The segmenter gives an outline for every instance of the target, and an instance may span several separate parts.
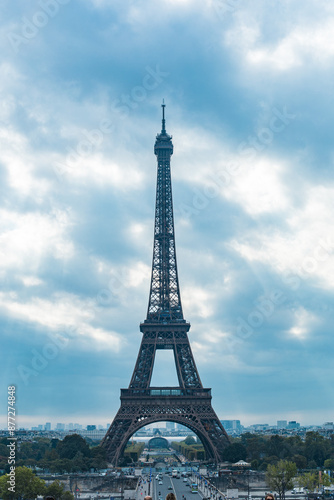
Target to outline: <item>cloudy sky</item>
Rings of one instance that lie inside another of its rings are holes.
[[[6,425],[6,386],[17,384],[18,427],[47,422],[109,423],[118,409],[120,389],[128,387],[141,339],[139,324],[146,317],[152,252],[156,170],[153,142],[161,127],[161,99],[166,101],[167,131],[173,135],[174,151],[172,167],[178,265],[184,316],[192,325],[189,336],[203,385],[213,389],[213,405],[220,419],[240,419],[243,424],[276,423],[277,419],[297,420],[304,424],[320,424],[334,418],[333,355],[334,236],[333,231],[334,193],[333,171],[334,7],[329,1],[247,0],[51,0],[2,2],[0,106],[1,225],[0,268],[2,285],[0,291],[1,355],[1,427]],[[153,379],[155,384],[176,385],[175,369],[166,353],[159,352]]]

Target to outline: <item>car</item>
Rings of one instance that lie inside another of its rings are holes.
[[[168,485],[168,490],[172,490],[173,489],[171,485],[169,487]]]
[[[183,482],[187,482],[189,480],[185,477],[183,480]]]
[[[159,480],[158,484],[161,485],[163,484],[163,481],[161,480]]]

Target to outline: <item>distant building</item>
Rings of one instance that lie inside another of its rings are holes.
[[[101,441],[104,437],[105,435],[105,430],[98,430],[97,431],[96,426],[91,426],[96,428],[92,430],[80,430],[79,429],[78,434],[85,438],[89,438],[95,440]]]
[[[300,428],[300,423],[299,423],[295,421],[289,421],[287,425],[287,429],[296,429]]]
[[[141,430],[137,431],[134,435],[134,437],[140,437],[147,436],[149,433],[149,431],[145,430]]]
[[[96,425],[87,425],[86,429],[88,430],[86,431],[92,431],[96,430]]]
[[[57,423],[56,426],[56,430],[63,431],[65,430],[65,424],[61,423]]]
[[[282,429],[287,428],[287,420],[278,420],[277,423],[277,427],[278,429]]]
[[[166,438],[160,437],[155,437],[151,439],[150,439],[148,443],[148,448],[149,450],[154,449],[168,449],[169,447],[169,443]]]
[[[332,422],[325,422],[322,427],[325,429],[330,430],[334,430],[334,423]]]
[[[40,424],[40,425],[33,427],[31,427],[31,430],[36,431],[42,431],[43,429],[43,425]]]
[[[74,430],[81,430],[82,429],[82,425],[77,423],[74,423]]]
[[[220,421],[227,433],[238,433],[242,430],[242,426],[241,425],[240,420],[222,420]]]
[[[50,422],[46,422],[44,426],[44,430],[49,431],[51,430],[51,424]]]
[[[269,428],[269,424],[265,423],[266,424],[254,424],[250,426],[250,428],[256,431],[263,431],[268,429]]]
[[[166,429],[170,431],[175,430],[175,423],[173,422],[166,422]]]
[[[182,431],[186,431],[187,429],[190,433],[189,429],[181,424],[176,423],[178,424],[176,424],[176,429]]]

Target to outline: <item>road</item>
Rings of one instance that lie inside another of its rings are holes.
[[[192,493],[190,488],[191,482],[191,478],[187,478],[187,482],[184,481],[182,477],[178,479],[170,477],[171,476],[162,473],[162,484],[159,484],[159,480],[156,479],[156,474],[152,474],[152,481],[150,485],[149,484],[146,477],[139,488],[136,496],[136,500],[143,500],[146,495],[150,494],[154,500],[165,500],[167,494],[171,492],[175,494],[177,500],[202,500],[203,496],[212,500],[218,500],[221,492],[215,492],[214,490],[210,492],[208,488],[204,488],[203,493]],[[264,499],[265,492],[270,490],[267,488],[250,488],[250,498],[253,500],[257,500]],[[288,500],[303,500],[305,495],[291,495],[289,490],[286,496]],[[247,500],[248,492],[246,491],[239,490],[238,494],[239,500]]]
[[[159,484],[159,482],[156,478],[156,476],[152,477],[152,483],[151,494],[154,500],[165,500],[167,493],[173,492],[178,500],[202,500],[202,497],[197,493],[192,493],[190,487],[191,481],[188,477],[186,483],[182,478],[178,478],[180,479],[170,477],[169,475],[163,474],[162,484]]]

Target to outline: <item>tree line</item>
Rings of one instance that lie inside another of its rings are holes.
[[[172,448],[179,452],[189,460],[189,461],[198,460],[200,461],[205,459],[205,451],[203,445],[199,442],[198,444],[192,436],[187,436],[186,440],[179,442],[172,442],[171,445]]]
[[[286,437],[277,435],[267,436],[249,433],[242,434],[240,437],[231,439],[231,443],[224,451],[224,460],[234,463],[240,460],[244,460],[251,463],[252,470],[267,470],[268,466],[277,464],[281,460],[293,461],[296,465],[297,469],[313,469],[322,468],[334,470],[334,434],[327,438],[316,432],[311,431],[306,433],[305,440],[297,435]]]
[[[65,436],[63,440],[56,439],[40,438],[36,438],[32,441],[22,441],[18,443],[16,467],[24,466],[46,470],[52,473],[77,472],[84,472],[93,469],[102,469],[107,468],[106,456],[105,449],[99,446],[89,445],[84,438],[76,434]],[[0,441],[0,468],[9,473],[7,438],[2,438]]]
[[[328,439],[316,432],[307,432],[304,440],[299,436],[284,437],[276,435],[268,436],[246,433],[237,438],[232,438],[229,446],[225,449],[223,459],[229,462],[234,463],[240,460],[250,462],[252,470],[266,471],[269,465],[276,465],[281,459],[293,462],[299,470],[321,468],[334,470],[334,433]],[[18,446],[16,466],[38,467],[53,473],[74,472],[84,472],[93,469],[102,469],[107,468],[106,451],[98,445],[88,444],[86,440],[77,434],[67,436],[62,440],[42,437],[29,441],[21,441]],[[183,446],[184,453],[189,455],[189,459],[204,459],[203,447],[190,436],[182,443],[177,443],[178,447]],[[0,443],[0,468],[9,473],[7,438],[1,438]],[[135,451],[135,456],[131,457],[131,463],[140,454],[142,446],[135,444],[139,449],[133,450],[130,446],[127,450],[129,456],[131,451]]]

